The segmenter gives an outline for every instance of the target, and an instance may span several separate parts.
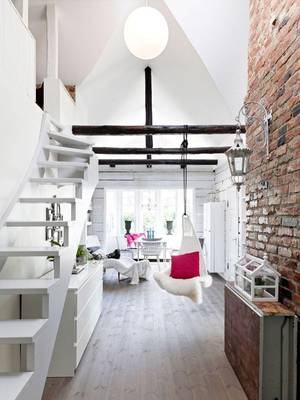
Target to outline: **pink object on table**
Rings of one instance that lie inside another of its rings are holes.
[[[134,233],[130,234],[125,234],[125,238],[127,239],[127,243],[128,247],[133,247],[138,239],[142,237],[145,237],[145,234],[143,233]]]
[[[199,252],[192,252],[171,257],[171,272],[170,276],[175,279],[188,279],[201,276],[200,274]]]

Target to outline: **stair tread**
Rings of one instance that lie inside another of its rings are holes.
[[[38,166],[44,168],[78,168],[83,169],[88,168],[89,164],[88,163],[80,162],[75,162],[57,161],[40,161],[42,162],[38,162]]]
[[[50,247],[1,247],[0,250],[0,257],[17,256],[59,256],[61,251],[61,248],[57,247],[52,247],[48,246]]]
[[[83,179],[79,178],[31,178],[30,181],[34,183],[55,183],[60,184],[58,183],[64,184],[64,183],[66,184],[71,183],[69,184],[76,183],[81,184],[83,181]]]
[[[45,145],[43,148],[46,150],[63,154],[68,154],[72,155],[72,154],[76,155],[91,156],[95,153],[91,150],[80,149],[67,147],[62,146],[50,145]]]
[[[8,373],[0,374],[0,388],[1,398],[8,400],[15,400],[22,391],[31,378],[34,372],[23,372],[21,373]]]
[[[31,227],[36,226],[34,227],[42,226],[40,227],[49,226],[58,226],[65,227],[69,226],[69,221],[30,221],[14,220],[10,220],[5,223],[5,225],[8,227]]]
[[[48,320],[46,319],[24,319],[22,320],[6,320],[0,321],[0,343],[13,344],[20,344],[33,343],[43,327],[47,324]]]
[[[77,199],[75,197],[65,198],[60,198],[54,197],[56,198],[50,197],[22,197],[24,198],[19,198],[19,202],[24,203],[76,203]]]
[[[15,280],[17,279],[10,280],[4,279],[0,279],[0,294],[47,294],[55,287],[59,280],[57,279],[27,279]]]
[[[62,144],[73,146],[87,147],[92,145],[88,142],[81,139],[76,138],[75,136],[67,135],[63,135],[57,132],[49,131],[48,132],[48,137],[57,141]]]

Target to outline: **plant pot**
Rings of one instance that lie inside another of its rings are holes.
[[[86,264],[88,260],[87,261],[87,256],[79,256],[77,257],[76,258],[76,264],[79,265],[84,265]]]
[[[132,223],[132,221],[126,220],[125,219],[125,224],[126,234],[130,234],[131,227]]]
[[[166,221],[167,233],[167,235],[172,235],[173,227],[173,221]]]

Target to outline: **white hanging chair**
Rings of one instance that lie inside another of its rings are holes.
[[[189,216],[185,214],[182,218],[182,240],[179,252],[179,254],[182,254],[194,252],[199,252],[200,272],[200,276],[188,279],[175,279],[170,276],[171,271],[171,267],[168,268],[161,272],[155,272],[153,275],[155,280],[161,288],[170,293],[176,295],[189,297],[193,301],[199,304],[202,303],[202,287],[206,288],[212,286],[212,279],[206,269],[202,249],[199,240],[196,235],[194,228]]]

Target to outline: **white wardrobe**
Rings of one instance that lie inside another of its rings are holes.
[[[224,273],[225,271],[225,202],[210,202],[204,204],[204,255],[206,263],[207,270],[212,273]]]

